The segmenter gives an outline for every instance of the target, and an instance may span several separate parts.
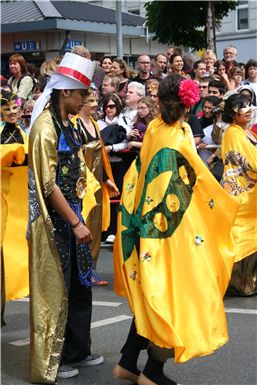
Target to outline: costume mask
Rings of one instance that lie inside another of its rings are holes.
[[[2,106],[1,107],[1,113],[3,120],[13,114],[17,114],[19,111],[19,107],[16,100],[13,100]]]

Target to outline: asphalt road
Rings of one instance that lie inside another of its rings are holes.
[[[257,296],[249,298],[237,298],[229,297],[225,298],[230,339],[226,345],[210,356],[194,359],[184,364],[174,364],[171,359],[165,366],[166,374],[180,383],[187,385],[257,385]],[[95,304],[93,312],[92,327],[92,351],[103,355],[105,360],[102,365],[89,368],[82,368],[78,377],[58,381],[58,385],[125,385],[129,383],[112,377],[112,369],[120,356],[119,352],[126,339],[131,321],[131,314],[125,299],[116,296],[112,289],[113,279],[112,254],[111,248],[102,248],[98,268],[103,279],[107,279],[111,284],[106,287],[97,287],[93,289],[93,299]],[[19,385],[28,384],[29,362],[29,313],[29,302],[24,300],[6,303],[6,318],[7,326],[2,329],[2,360],[1,375],[2,385]],[[138,364],[139,368],[143,368],[147,357],[145,352],[141,352]]]

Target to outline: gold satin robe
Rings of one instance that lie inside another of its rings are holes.
[[[105,231],[108,229],[110,222],[110,198],[108,190],[103,180],[103,174],[104,172],[111,181],[114,182],[111,168],[108,156],[105,150],[104,144],[101,138],[100,132],[96,121],[92,117],[91,120],[95,128],[98,135],[93,141],[86,140],[88,141],[83,144],[82,148],[86,165],[93,175],[95,179],[99,184],[99,189],[95,193],[96,206],[91,211],[91,212],[84,216],[87,225],[90,229],[94,238],[90,244],[90,248],[95,265],[96,264],[100,250],[101,236],[101,231]],[[72,119],[74,126],[78,126],[77,118],[80,116],[76,115]],[[84,137],[88,137],[87,131],[82,128]],[[92,187],[88,182],[87,189],[91,191]],[[84,198],[83,209],[87,204],[86,198]],[[82,214],[85,214],[84,209]]]
[[[58,161],[57,146],[57,135],[50,110],[46,108],[39,116],[33,125],[29,139],[29,193],[30,211],[28,240],[29,246],[30,289],[31,293],[30,306],[30,382],[35,383],[55,383],[62,352],[67,314],[68,305],[67,292],[64,282],[61,263],[55,242],[53,224],[49,215],[47,205],[47,198],[54,188],[56,181],[56,170]],[[88,213],[96,204],[93,191],[86,192]],[[93,181],[92,185],[97,191],[99,187],[97,182]],[[85,170],[86,178],[90,170]],[[83,160],[82,153],[80,159]],[[90,178],[94,177],[90,173]]]
[[[249,295],[257,293],[257,138],[253,132],[249,132],[256,142],[251,141],[247,131],[243,130],[240,126],[233,124],[226,129],[223,137],[222,146],[222,157],[224,164],[224,171],[221,183],[225,190],[235,198],[241,204],[238,213],[232,232],[236,245],[236,261],[239,261],[234,266],[231,280],[227,294],[242,295]]]
[[[230,233],[238,208],[238,203],[224,191],[200,159],[192,145],[192,138],[189,126],[178,122],[172,125],[166,125],[160,117],[150,123],[146,132],[139,159],[132,164],[124,179],[121,209],[118,218],[118,230],[114,248],[115,290],[117,294],[126,296],[135,318],[137,333],[145,337],[161,348],[174,349],[175,362],[184,362],[192,358],[209,354],[227,342],[228,334],[223,299],[230,277],[235,257],[235,249],[233,239]]]

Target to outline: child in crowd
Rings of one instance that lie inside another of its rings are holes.
[[[35,100],[31,99],[30,99],[26,101],[23,106],[22,111],[20,123],[22,129],[28,134],[29,134],[29,130],[31,117],[32,112],[35,105]]]
[[[146,96],[141,98],[138,103],[137,108],[138,112],[137,113],[136,119],[130,134],[130,139],[128,144],[128,148],[133,150],[142,148],[142,142],[148,125],[156,116],[156,109],[154,101],[149,97]]]

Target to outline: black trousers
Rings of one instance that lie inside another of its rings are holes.
[[[70,364],[81,361],[91,354],[90,349],[91,342],[90,335],[90,331],[92,311],[92,291],[91,287],[82,286],[79,281],[77,263],[75,253],[73,253],[70,263],[63,272],[65,282],[68,294],[68,315],[65,334],[65,338],[62,355],[61,364]]]

